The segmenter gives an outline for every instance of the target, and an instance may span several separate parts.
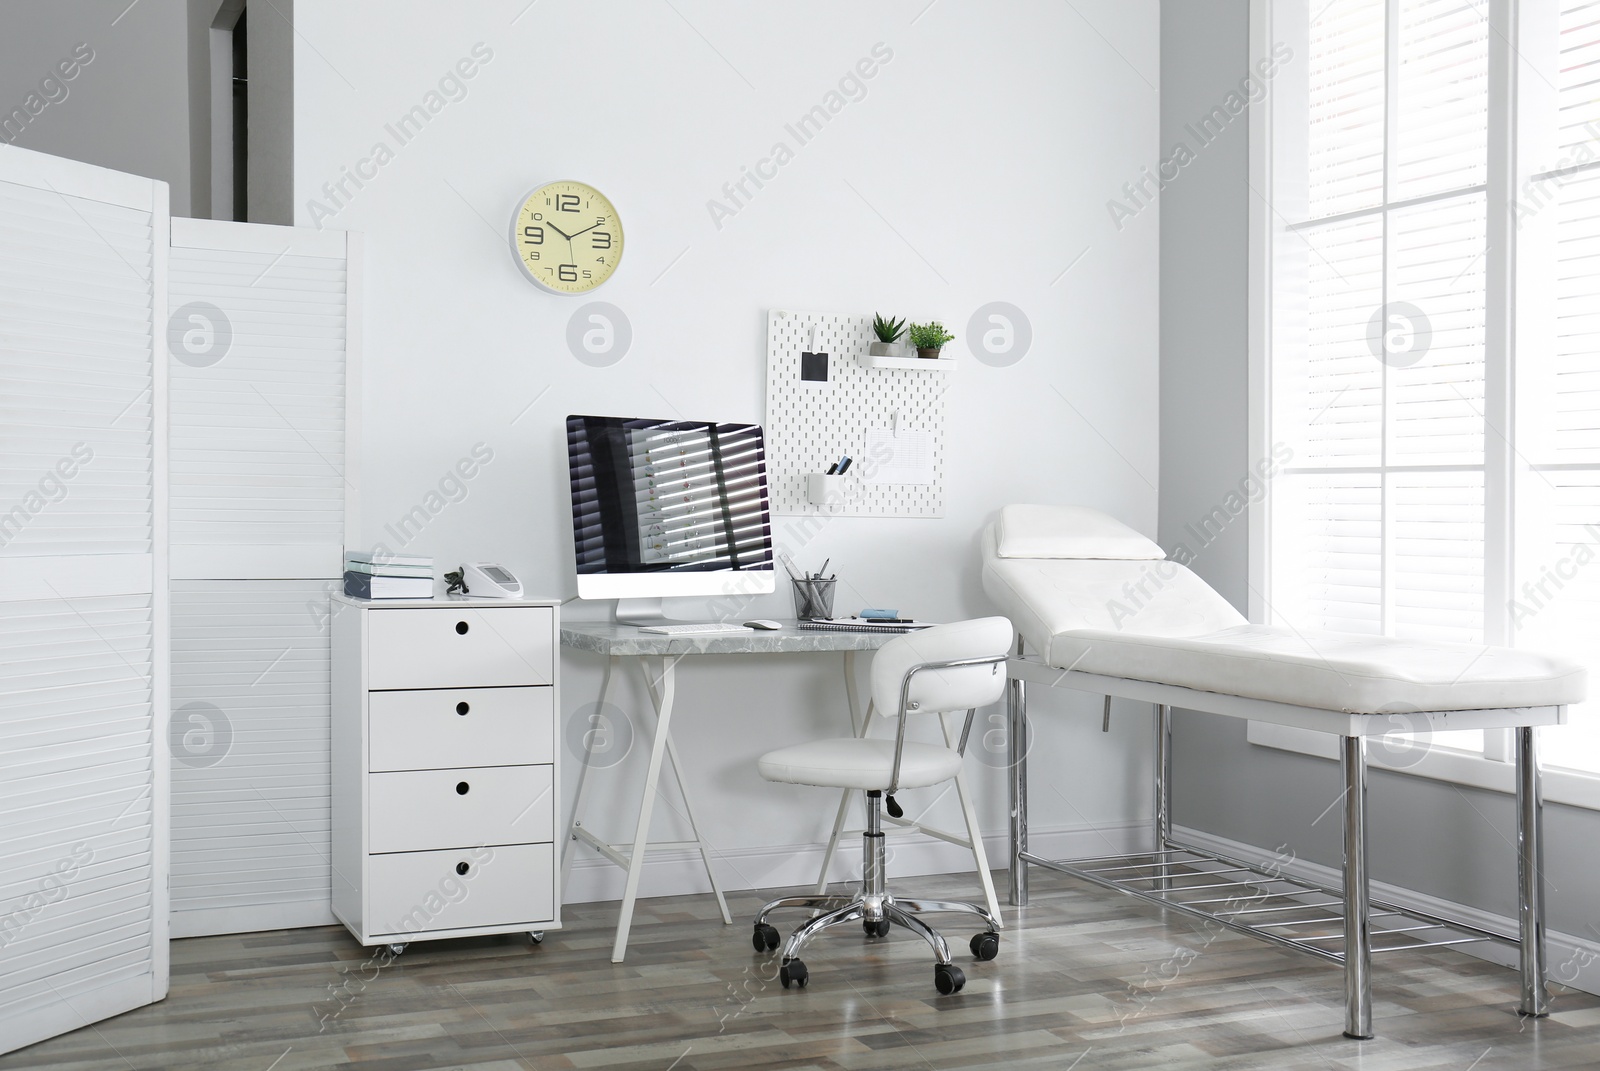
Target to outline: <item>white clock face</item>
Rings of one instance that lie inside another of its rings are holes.
[[[608,199],[592,187],[577,181],[558,181],[539,187],[522,200],[514,215],[510,240],[520,266],[532,281],[554,292],[574,294],[589,292],[607,280],[620,262],[624,241],[620,220]]]

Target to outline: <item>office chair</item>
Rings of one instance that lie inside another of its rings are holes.
[[[998,953],[1001,922],[981,906],[965,902],[897,899],[886,887],[882,806],[897,818],[903,813],[893,797],[898,790],[930,786],[951,779],[959,772],[976,709],[1000,699],[1006,684],[1005,660],[1013,642],[1013,628],[1006,618],[992,617],[937,626],[894,639],[877,651],[871,666],[871,695],[878,711],[898,719],[895,739],[861,738],[826,739],[772,751],[758,759],[759,772],[769,781],[866,791],[867,828],[863,835],[863,879],[857,896],[783,897],[765,905],[755,920],[752,944],[758,953],[777,949],[780,933],[766,921],[769,914],[780,908],[805,908],[820,912],[793,930],[783,947],[779,978],[784,988],[806,986],[809,972],[797,955],[810,938],[829,927],[860,920],[868,937],[885,937],[895,923],[926,939],[935,954],[935,985],[941,994],[957,993],[965,983],[964,972],[952,962],[946,939],[917,916],[928,912],[963,912],[978,915],[987,926],[969,944],[977,960],[992,960]],[[956,747],[906,741],[906,726],[912,715],[943,714],[964,709],[968,712]],[[988,867],[981,840],[973,838],[978,866]]]

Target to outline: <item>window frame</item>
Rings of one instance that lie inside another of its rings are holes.
[[[1553,29],[1552,14],[1519,0],[1471,0],[1486,5],[1489,24],[1488,79],[1489,83],[1484,372],[1484,642],[1504,645],[1511,636],[1510,597],[1514,580],[1514,509],[1516,480],[1514,371],[1511,362],[1519,332],[1516,281],[1525,249],[1519,247],[1514,195],[1524,180],[1538,182],[1574,169],[1541,170],[1533,161],[1532,138],[1517,141],[1517,132],[1538,128],[1531,109],[1539,103],[1541,92],[1519,93],[1519,81],[1526,67],[1516,42]],[[1272,434],[1273,244],[1282,225],[1271,208],[1273,107],[1276,94],[1271,92],[1250,104],[1247,309],[1249,457],[1272,457]],[[1419,754],[1387,736],[1368,754],[1376,768],[1503,793],[1515,792],[1510,730],[1485,731],[1483,753],[1434,745]],[[1271,515],[1274,491],[1270,480],[1248,509],[1248,616],[1253,623],[1271,620]],[[1600,774],[1546,767],[1544,785],[1547,800],[1600,811]],[[1325,735],[1251,722],[1247,734],[1249,743],[1334,759],[1334,742]],[[1279,37],[1272,10],[1279,0],[1250,0],[1250,61],[1270,55]],[[1600,171],[1600,159],[1583,168]]]

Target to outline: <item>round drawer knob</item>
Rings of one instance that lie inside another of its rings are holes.
[[[457,714],[463,716],[469,713],[470,706],[465,700],[457,703],[455,710]]]
[[[459,875],[465,876],[470,870],[469,864],[465,862],[459,862],[455,868],[456,873]]]
[[[458,635],[464,635],[468,633],[469,629],[469,624],[464,621],[458,621],[455,627],[455,630]]]
[[[456,784],[456,792],[460,795],[466,795],[470,789],[469,783],[463,781]]]

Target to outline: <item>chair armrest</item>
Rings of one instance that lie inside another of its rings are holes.
[[[994,656],[926,662],[917,664],[909,668],[902,679],[895,749],[890,786],[886,791],[891,794],[897,791],[908,714],[919,712],[917,707],[909,701],[909,692],[912,680],[917,673],[927,670],[1001,664],[1007,662],[1008,654],[1002,653]],[[957,750],[963,756],[975,714],[977,708],[969,708]],[[945,710],[930,713],[945,713]]]

